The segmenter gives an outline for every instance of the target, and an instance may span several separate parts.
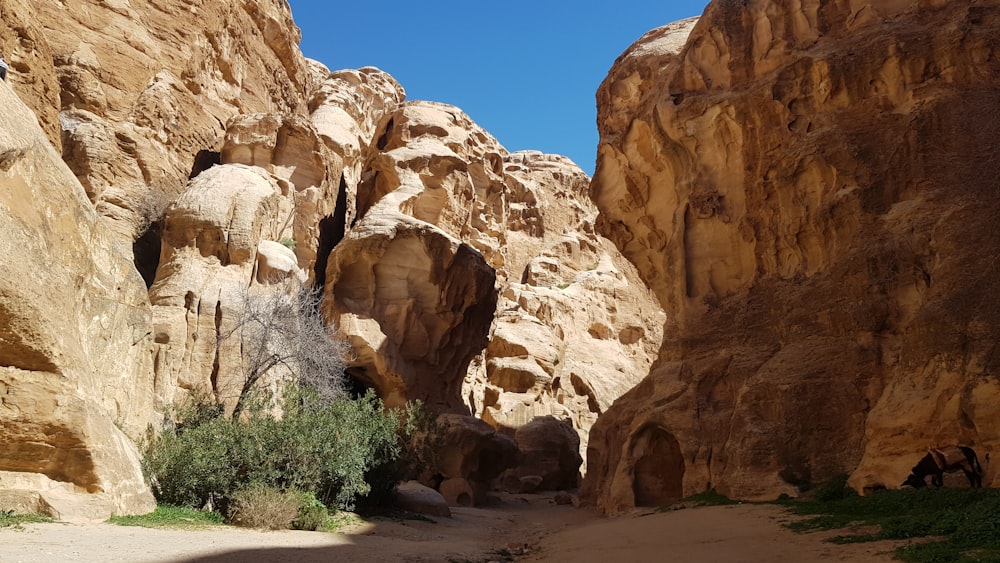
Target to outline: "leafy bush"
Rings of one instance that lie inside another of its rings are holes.
[[[329,518],[329,512],[326,506],[311,492],[299,492],[299,504],[296,517],[292,524],[292,529],[312,531],[323,529],[326,525]]]
[[[229,511],[229,520],[240,526],[273,530],[290,528],[297,516],[301,502],[299,494],[289,491],[285,491],[259,484],[253,484],[248,487],[235,492],[231,500]]]
[[[159,502],[198,508],[210,502],[225,512],[237,492],[254,484],[285,491],[297,490],[312,493],[324,505],[352,509],[358,500],[368,497],[374,500],[388,498],[403,475],[404,468],[401,463],[407,415],[385,410],[381,401],[371,392],[358,399],[324,400],[308,389],[294,388],[285,396],[283,417],[278,418],[268,413],[256,412],[239,420],[206,417],[197,425],[186,424],[179,430],[167,430],[151,441],[144,460],[144,468]]]

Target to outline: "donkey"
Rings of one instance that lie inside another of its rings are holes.
[[[943,473],[962,470],[969,481],[971,487],[979,489],[982,485],[983,469],[974,450],[965,446],[945,446],[931,449],[913,468],[902,486],[906,487],[921,488],[926,486],[926,477],[931,475],[931,483],[936,487],[943,487]]]

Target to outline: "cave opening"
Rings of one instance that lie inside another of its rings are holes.
[[[345,235],[346,231],[347,197],[347,185],[342,174],[338,191],[335,209],[333,215],[328,215],[319,221],[319,238],[314,269],[315,288],[324,288],[326,281],[326,270],[329,258],[332,251]]]
[[[161,248],[161,242],[164,226],[163,218],[150,222],[145,230],[133,243],[133,261],[136,268],[142,277],[148,290],[153,284],[160,260]]]
[[[641,431],[633,443],[633,459],[636,459],[633,477],[633,489],[636,506],[655,507],[671,504],[683,498],[683,480],[685,465],[678,441],[672,434],[658,427],[650,427]]]
[[[344,376],[345,391],[350,398],[355,399],[363,397],[369,389],[376,389],[367,374],[365,368],[361,367],[350,367],[345,369]]]
[[[189,180],[195,178],[197,175],[213,166],[221,163],[221,156],[220,152],[203,149],[196,154],[192,167],[188,177]]]

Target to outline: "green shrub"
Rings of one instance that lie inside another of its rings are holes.
[[[229,520],[233,523],[240,526],[274,530],[291,528],[293,522],[297,517],[300,504],[299,494],[289,491],[284,491],[261,484],[253,484],[245,488],[237,491],[233,494],[229,508]]]
[[[1000,520],[1000,489],[918,489],[914,490],[882,490],[863,497],[851,494],[830,500],[794,501],[787,504],[793,512],[810,517],[788,525],[795,531],[844,528],[858,524],[877,527],[877,532],[838,537],[831,540],[839,543],[851,543],[890,539],[894,540],[927,539],[897,548],[896,557],[905,561],[927,562],[946,561],[1000,561],[1000,536],[997,532],[997,524]]]
[[[296,518],[292,523],[293,529],[312,531],[324,529],[329,518],[329,512],[326,506],[311,492],[301,492],[299,495],[299,504]]]
[[[308,389],[293,389],[285,397],[283,415],[280,419],[263,412],[245,413],[242,420],[205,417],[199,425],[186,424],[181,430],[166,430],[150,442],[144,460],[144,468],[158,500],[164,503],[198,508],[210,502],[225,512],[237,491],[258,484],[283,491],[297,490],[312,493],[324,505],[352,509],[358,500],[369,497],[373,500],[388,498],[404,472],[400,459],[403,449],[407,415],[385,410],[381,401],[371,392],[358,399],[322,400]]]

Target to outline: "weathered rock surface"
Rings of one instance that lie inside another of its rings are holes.
[[[533,152],[510,153],[457,108],[430,102],[408,102],[386,115],[375,132],[356,193],[357,216],[345,239],[333,250],[328,264],[326,315],[352,340],[357,356],[350,371],[363,385],[373,387],[392,404],[419,398],[447,411],[479,416],[512,437],[516,429],[540,415],[569,420],[583,438],[598,414],[635,383],[653,361],[661,334],[662,314],[630,264],[592,228],[597,212],[586,196],[588,178],[567,158]]]
[[[356,346],[350,373],[361,385],[375,387],[390,406],[418,398],[445,412],[488,421],[500,467],[519,428],[540,416],[557,418],[563,446],[575,443],[565,431],[571,424],[583,449],[592,422],[648,371],[662,338],[663,313],[631,264],[594,228],[598,212],[588,198],[589,177],[565,157],[526,151],[512,154],[457,108],[429,102],[403,103],[405,91],[390,75],[372,67],[334,72],[302,57],[287,3],[276,0],[181,2],[35,2],[0,0],[0,48],[13,67],[8,83],[34,110],[46,135],[77,179],[62,187],[91,202],[60,207],[60,213],[83,214],[79,229],[32,235],[0,262],[18,272],[40,260],[51,262],[60,283],[45,291],[17,287],[3,314],[14,320],[0,330],[20,370],[61,373],[63,360],[90,378],[78,384],[9,376],[13,397],[30,388],[78,413],[58,424],[71,425],[85,443],[107,433],[115,444],[94,457],[95,474],[106,475],[100,463],[121,462],[118,484],[138,497],[145,495],[130,442],[101,417],[110,416],[132,437],[190,394],[219,397],[231,406],[241,379],[239,353],[219,345],[247,294],[298,279],[325,288],[325,313]],[[465,493],[476,503],[501,470],[449,472],[441,485],[455,503]],[[19,462],[17,478],[5,476],[0,489],[55,490],[65,475]],[[19,449],[63,438],[59,425],[10,432]],[[38,214],[58,198],[23,201],[19,190],[7,190],[19,208]],[[19,499],[70,515],[74,504],[29,496]],[[135,261],[149,294],[117,280],[135,277],[132,265],[117,263],[122,255]],[[0,169],[9,170],[21,157],[18,151],[0,154]],[[50,297],[50,292],[80,287],[68,303]],[[572,486],[571,480],[546,476],[545,486]],[[7,217],[0,229],[24,227]],[[57,459],[52,467],[77,467]]]
[[[441,414],[437,420],[439,431],[435,445],[434,465],[426,471],[425,479],[438,483],[438,489],[451,506],[468,506],[485,503],[493,483],[505,470],[518,464],[520,456],[514,440],[500,433],[484,422],[468,416],[456,414]]]
[[[294,210],[283,193],[278,179],[260,168],[236,164],[214,166],[196,177],[168,211],[163,234],[162,255],[156,279],[148,294],[154,313],[158,399],[166,406],[183,398],[176,395],[178,390],[190,391],[201,397],[218,396],[231,405],[239,394],[242,364],[236,351],[220,346],[219,338],[230,332],[252,283],[265,284],[278,283],[299,273],[298,267],[275,268],[268,256],[281,252],[264,243],[281,239],[287,228],[285,220]],[[284,256],[294,263],[294,256]],[[276,278],[266,273],[282,274]]]
[[[347,215],[345,219],[348,224],[353,223],[357,207],[354,200],[367,156],[379,122],[405,99],[405,92],[401,85],[390,75],[374,67],[367,67],[357,70],[341,70],[331,73],[327,72],[327,77],[309,99],[309,108],[312,122],[327,147],[342,158]]]
[[[561,421],[551,417],[538,417],[517,429],[514,438],[520,453],[521,462],[504,477],[505,482],[513,476],[520,486],[511,492],[534,492],[526,488],[537,490],[577,489],[582,461],[579,435],[574,431],[571,421]]]
[[[995,382],[998,305],[994,265],[1000,246],[994,219],[1000,203],[994,188],[999,166],[992,154],[1000,136],[1000,5],[977,2],[712,2],[700,20],[681,22],[650,32],[618,59],[598,93],[601,142],[591,195],[603,213],[596,226],[628,255],[664,306],[667,322],[660,358],[648,378],[609,409],[592,430],[583,498],[611,513],[714,488],[736,498],[770,498],[848,471],[854,487],[897,486],[930,444],[960,442],[990,449],[998,445]]]
[[[451,517],[452,513],[445,498],[439,492],[416,481],[408,481],[399,485],[396,492],[396,503],[401,509],[416,513],[442,517]]]
[[[105,519],[112,514],[144,513],[154,507],[153,499],[139,469],[138,454],[133,442],[156,417],[153,398],[151,316],[143,282],[133,266],[130,255],[93,208],[81,186],[49,142],[32,113],[5,84],[0,84],[0,303],[0,505],[8,498],[67,519]]]
[[[297,47],[299,36],[287,3],[271,0],[243,2],[33,2],[6,0],[0,6],[8,42],[1,46],[12,65],[11,83],[39,116],[53,143],[59,148],[102,215],[112,220],[113,229],[131,244],[183,189],[187,179],[196,173],[209,153],[219,151],[226,122],[236,114],[258,112],[305,113],[309,92],[318,84]]]

